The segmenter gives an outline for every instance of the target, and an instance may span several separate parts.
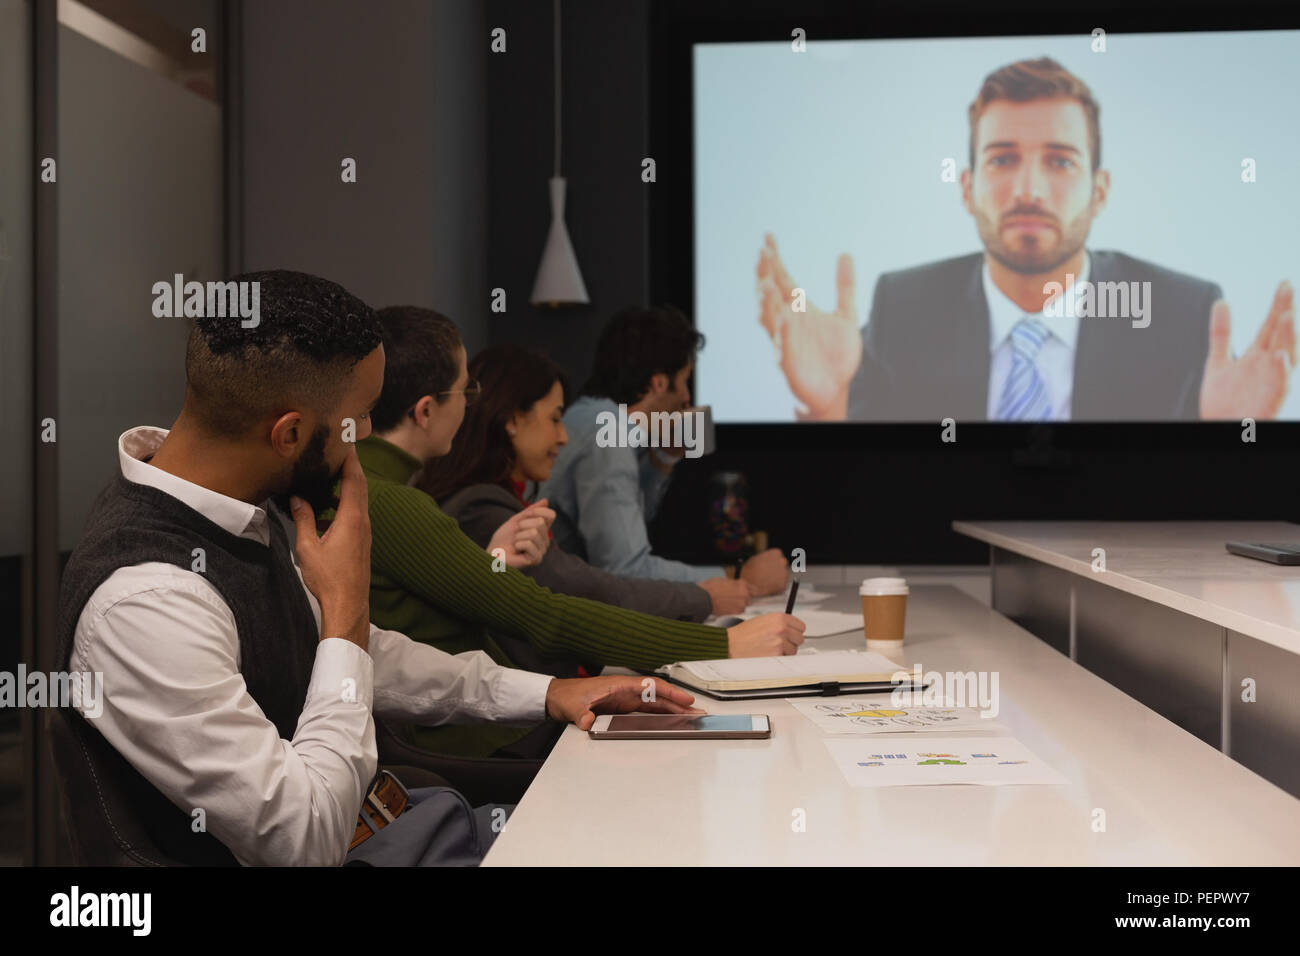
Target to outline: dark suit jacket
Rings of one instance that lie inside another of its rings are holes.
[[[847,420],[870,421],[986,421],[990,373],[989,314],[982,283],[983,252],[880,275],[876,285],[869,320],[863,331],[863,360],[850,386]],[[1150,325],[1136,329],[1128,318],[1079,318],[1070,419],[1077,421],[1157,421],[1198,418],[1199,392],[1209,344],[1209,320],[1212,303],[1222,295],[1218,286],[1117,252],[1091,251],[1090,282],[1150,282]]]

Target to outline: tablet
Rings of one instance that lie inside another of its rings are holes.
[[[628,714],[628,715],[599,715],[588,733],[593,739],[729,739],[770,737],[770,723],[767,715]]]

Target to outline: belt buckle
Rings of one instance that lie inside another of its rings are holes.
[[[388,823],[394,822],[396,818],[388,809],[388,805],[380,799],[378,792],[383,783],[385,778],[395,785],[405,799],[404,806],[409,804],[409,791],[390,771],[381,770],[366,796],[366,800],[384,819]]]
[[[388,805],[378,796],[378,790],[387,782],[391,782],[398,790],[404,799],[403,810],[409,807],[409,792],[399,779],[389,771],[384,770],[379,772],[368,789],[358,815],[357,827],[349,847],[349,851],[354,850],[382,828],[395,821],[396,817],[389,809]],[[377,813],[381,820],[372,819],[371,813],[367,809],[367,804]]]

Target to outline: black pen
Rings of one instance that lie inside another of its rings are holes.
[[[785,613],[788,615],[792,614],[795,603],[797,593],[799,586],[799,582],[796,577],[792,583],[786,606]]]
[[[735,580],[741,580],[741,573],[744,562],[744,557],[737,557],[735,563]]]

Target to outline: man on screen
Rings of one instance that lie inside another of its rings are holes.
[[[1280,282],[1265,321],[1247,352],[1235,359],[1230,352],[1230,313],[1218,286],[1117,252],[1085,249],[1089,229],[1109,196],[1110,174],[1100,167],[1099,107],[1085,84],[1048,57],[1014,63],[989,74],[970,108],[970,167],[961,173],[962,203],[974,219],[985,251],[879,276],[867,325],[858,331],[852,260],[846,253],[838,262],[836,311],[794,310],[795,287],[769,234],[758,261],[760,321],[780,350],[780,366],[806,420],[990,420],[994,421],[1224,419],[1273,418],[1282,406],[1296,354],[1293,292],[1289,282]],[[1107,316],[1075,305],[1090,282],[1093,289],[1132,289],[1127,315]]]

